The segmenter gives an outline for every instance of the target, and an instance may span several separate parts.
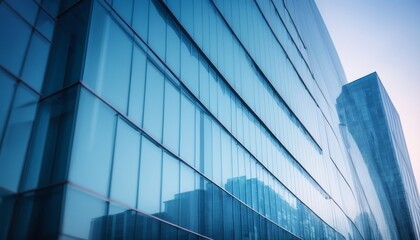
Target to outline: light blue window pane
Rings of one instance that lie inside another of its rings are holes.
[[[194,159],[195,137],[195,109],[193,104],[183,93],[181,96],[181,121],[180,136],[181,134],[180,143],[180,154],[181,158],[193,166],[194,164]]]
[[[133,24],[132,24],[135,31],[140,35],[142,39],[146,41],[147,40],[147,36],[149,23],[149,8],[150,0],[134,0],[134,1]]]
[[[2,144],[0,150],[0,185],[14,191],[18,189],[19,182],[28,145],[29,139],[35,116],[38,97],[24,85],[19,85],[15,97],[13,104],[13,108],[2,140]]]
[[[64,213],[62,227],[62,231],[63,233],[76,238],[84,239],[88,239],[91,233],[94,229],[90,227],[94,226],[93,222],[99,218],[106,216],[106,203],[102,200],[93,196],[76,189],[72,187],[68,187],[66,195]]]
[[[31,29],[27,24],[10,9],[3,3],[0,7],[0,14],[1,18],[0,25],[0,65],[11,71],[14,75],[18,76],[24,57],[28,42],[30,37]]]
[[[201,152],[203,147],[202,145],[203,143],[203,112],[201,112],[201,110],[197,105],[195,108],[195,159],[195,166],[194,164],[195,169],[201,172],[204,172],[203,168],[204,166],[202,154]]]
[[[228,180],[232,178],[232,167],[231,144],[231,140],[230,136],[228,136],[227,132],[223,131],[222,130],[221,139],[221,150],[222,156],[221,154],[222,172],[222,179],[223,187],[227,184]]]
[[[165,214],[162,215],[165,220],[173,223],[178,224],[179,215],[179,204],[178,200],[179,196],[180,172],[180,162],[176,159],[166,153],[163,154],[162,179],[162,195],[161,212]]]
[[[181,60],[180,45],[181,35],[179,27],[172,21],[169,21],[167,26],[166,47],[166,62],[169,66],[171,70],[175,73],[175,75],[179,77],[180,75],[180,58]]]
[[[210,99],[210,111],[215,115],[217,115],[218,103],[217,104],[218,97],[218,93],[217,88],[218,84],[217,77],[216,73],[212,70],[208,69],[210,70],[209,80],[210,79],[209,83]]]
[[[162,153],[161,149],[144,137],[142,137],[141,157],[140,168],[139,188],[138,207],[141,210],[147,213],[154,214],[160,212],[160,204],[161,182],[161,171]]]
[[[180,191],[179,200],[180,204],[180,208],[179,221],[180,226],[190,229],[197,232],[198,213],[197,215],[198,207],[198,200],[200,191],[195,191],[194,184],[194,176],[195,178],[194,170],[187,166],[181,163]]]
[[[183,35],[181,43],[181,79],[184,83],[194,95],[198,96],[198,76],[198,55],[197,51],[190,41]]]
[[[15,82],[11,77],[1,70],[0,71],[0,85],[2,86],[0,91],[0,136],[2,136],[5,129],[6,120],[8,116],[10,107],[12,103],[14,91]]]
[[[174,87],[170,82],[166,82],[165,87],[165,100],[164,105],[165,103],[164,109],[163,144],[176,154],[179,155],[179,147],[180,113],[180,95],[179,90]]]
[[[111,198],[128,205],[134,208],[136,205],[136,191],[138,179],[138,171],[140,144],[140,133],[128,125],[125,121],[118,119],[116,140],[115,141],[115,145],[113,165],[111,189]]]
[[[203,146],[203,152],[204,170],[204,174],[211,179],[212,179],[213,173],[213,159],[212,155],[213,151],[212,146],[213,141],[212,140],[212,128],[210,116],[206,115],[204,116],[203,125],[203,134],[204,132],[203,141],[204,141]]]
[[[200,93],[199,95],[201,100],[207,108],[208,107],[210,106],[210,85],[209,78],[208,65],[206,61],[201,57],[200,56],[199,67],[199,77]]]
[[[147,132],[152,136],[160,142],[162,138],[163,108],[164,77],[161,72],[150,62],[148,62],[147,67],[147,71],[146,88],[145,97],[144,120],[144,127]]]
[[[112,110],[89,93],[85,91],[81,92],[79,107],[73,144],[72,157],[69,175],[70,180],[87,188],[103,195],[107,195],[108,191],[112,152],[114,140],[116,116]]]
[[[84,78],[83,80],[98,93],[118,109],[126,113],[127,107],[129,85],[132,53],[132,41],[120,25],[113,21],[104,11],[100,5],[95,5],[90,28],[89,39]]]
[[[213,181],[220,186],[222,186],[222,171],[221,166],[222,168],[221,155],[221,151],[220,146],[221,142],[220,135],[220,128],[221,127],[214,123],[212,125],[212,131],[213,129],[212,135],[213,139],[212,137],[213,143],[212,141],[213,151],[212,155],[213,157]]]
[[[131,24],[132,19],[133,5],[133,1],[135,0],[113,0],[112,3],[113,8],[114,8],[121,17],[129,24]]]
[[[146,76],[146,57],[144,53],[136,44],[133,49],[133,63],[131,76],[130,91],[129,106],[128,113],[130,117],[138,124],[142,126],[143,115],[144,101],[144,95]]]
[[[164,1],[168,7],[174,15],[176,18],[180,19],[180,9],[182,0],[164,0]]]
[[[165,45],[166,35],[166,17],[165,12],[157,1],[151,1],[149,7],[150,7],[149,12],[149,26],[148,43],[157,54],[160,58],[165,59],[165,51],[166,43]]]
[[[48,41],[41,37],[38,33],[34,33],[32,37],[28,52],[24,66],[23,70],[22,77],[29,85],[39,92],[41,92],[41,88],[43,83],[47,61],[49,53],[49,49],[50,45]]]
[[[194,21],[193,16],[194,10],[193,8],[195,0],[181,0],[181,8],[180,19],[182,24],[186,29],[189,33],[191,35],[193,35],[193,25]]]

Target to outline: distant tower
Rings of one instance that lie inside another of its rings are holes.
[[[339,113],[341,122],[346,124],[357,144],[369,169],[370,174],[373,179],[378,196],[380,196],[383,204],[387,201],[390,204],[392,213],[388,210],[387,217],[393,217],[398,227],[400,239],[419,239],[420,224],[419,197],[413,172],[400,121],[399,116],[376,72],[374,72],[351,83],[344,85],[340,96],[337,100],[337,106]]]

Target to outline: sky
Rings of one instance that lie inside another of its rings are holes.
[[[333,41],[349,82],[353,81],[370,73],[376,71],[396,108],[399,113],[413,169],[417,183],[417,187],[420,193],[420,0],[315,0]]]

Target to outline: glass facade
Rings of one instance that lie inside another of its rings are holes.
[[[338,109],[341,121],[346,124],[350,133],[354,139],[365,161],[375,186],[374,191],[378,193],[384,213],[388,215],[388,221],[394,220],[398,231],[398,235],[400,239],[418,239],[420,235],[420,201],[414,176],[398,113],[397,112],[378,76],[377,73],[372,73],[344,86],[342,93],[338,99]]]
[[[23,238],[102,239],[107,238],[158,239],[398,239],[398,220],[389,220],[392,204],[382,204],[383,192],[375,192],[378,182],[370,167],[349,131],[340,121],[335,105],[346,80],[336,53],[315,3],[311,1],[268,0],[81,0],[61,1],[39,0],[0,0],[0,105],[0,238]]]

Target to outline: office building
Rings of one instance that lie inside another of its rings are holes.
[[[420,236],[420,202],[416,184],[405,140],[400,121],[399,116],[376,72],[359,79],[344,86],[342,93],[337,100],[340,118],[347,127],[354,139],[365,161],[374,182],[375,190],[381,197],[381,204],[389,218],[394,218],[398,231],[399,239],[418,239]]]
[[[218,0],[73,0],[65,1],[41,0],[5,0],[0,2],[0,105],[0,238],[26,238],[101,239],[105,238],[218,239],[342,239],[397,238],[396,221],[387,221],[387,211],[380,207],[380,194],[364,191],[375,187],[375,178],[371,177],[362,155],[347,128],[340,123],[336,108],[336,101],[346,81],[341,65],[322,19],[313,1],[265,0],[226,1]]]

